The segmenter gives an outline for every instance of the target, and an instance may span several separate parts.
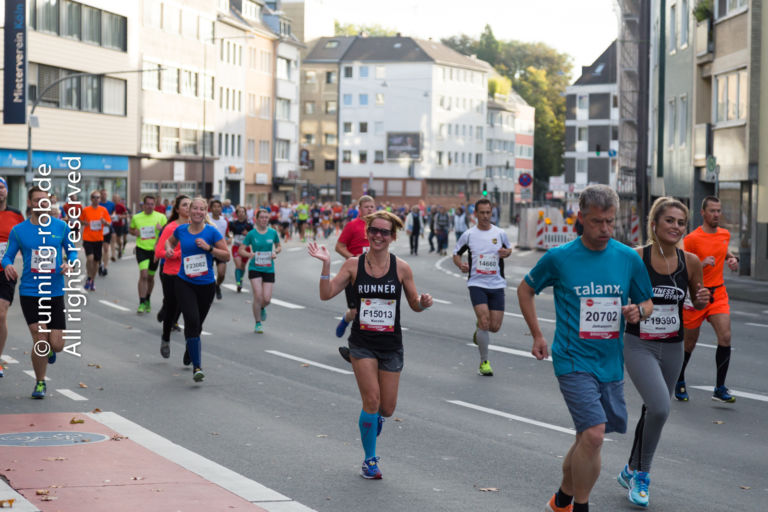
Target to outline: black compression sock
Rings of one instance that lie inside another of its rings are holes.
[[[729,365],[731,350],[731,346],[722,346],[718,345],[716,351],[716,363],[717,369],[716,386],[719,387],[724,386],[725,381]]]
[[[686,380],[685,379],[685,370],[689,361],[691,357],[692,352],[685,351],[684,354],[684,359],[680,374],[678,380],[678,382]]]
[[[573,507],[573,512],[589,512],[589,504],[587,503],[580,503],[574,502]]]
[[[563,492],[561,488],[557,491],[555,498],[555,505],[558,507],[566,507],[571,504],[574,497]]]

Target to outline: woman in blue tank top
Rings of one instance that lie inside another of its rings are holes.
[[[328,301],[351,284],[355,301],[358,306],[349,338],[350,357],[363,403],[358,422],[365,456],[360,475],[367,479],[380,479],[382,476],[377,464],[376,441],[385,417],[392,416],[396,405],[400,373],[403,367],[403,350],[400,317],[401,292],[405,290],[406,300],[413,311],[422,312],[433,304],[430,294],[418,294],[410,265],[389,253],[389,246],[396,238],[396,231],[403,228],[403,223],[396,215],[385,211],[378,211],[366,217],[367,235],[370,245],[369,251],[361,256],[347,259],[335,277],[330,279],[330,254],[326,247],[310,242],[308,249],[310,255],[322,261],[320,280],[320,298]]]

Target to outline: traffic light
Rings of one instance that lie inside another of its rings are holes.
[[[487,197],[488,195],[487,185],[484,181],[483,183],[483,187],[482,192],[483,197]]]
[[[600,144],[596,144],[596,156],[600,156],[601,152],[601,146]]]

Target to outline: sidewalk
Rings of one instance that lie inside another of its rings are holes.
[[[10,483],[10,490],[0,478],[0,500],[16,498],[12,510],[50,512],[126,512],[130,511],[155,512],[217,510],[311,512],[309,508],[167,440],[113,413],[100,413],[54,413],[3,415],[0,430],[0,475]]]

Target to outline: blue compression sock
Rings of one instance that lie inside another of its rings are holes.
[[[378,414],[370,414],[361,409],[359,420],[359,427],[361,435],[361,439],[365,454],[365,460],[375,456],[376,452],[376,441],[378,425]]]
[[[239,269],[235,269],[235,272],[236,282],[239,283],[241,282],[243,274],[243,270]]]
[[[201,341],[199,337],[193,338],[187,338],[186,342],[187,350],[189,354],[194,368],[201,368]]]

